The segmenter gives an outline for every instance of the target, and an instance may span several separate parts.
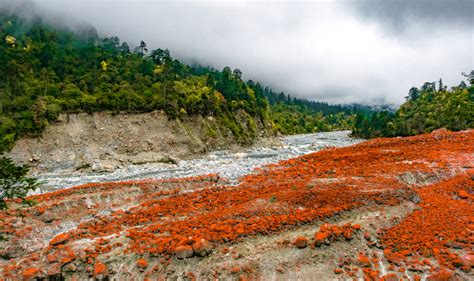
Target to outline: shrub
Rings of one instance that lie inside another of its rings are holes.
[[[34,178],[25,177],[29,170],[29,168],[27,165],[23,165],[19,166],[15,165],[11,159],[3,156],[0,159],[0,210],[4,210],[8,208],[6,200],[9,199],[19,198],[23,199],[24,204],[30,202],[25,199],[28,192],[36,189],[39,185],[38,181]]]

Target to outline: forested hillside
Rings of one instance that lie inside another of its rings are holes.
[[[351,128],[354,123],[356,114],[369,114],[374,111],[371,107],[353,104],[354,105],[330,105],[326,103],[294,98],[281,92],[277,94],[268,88],[265,88],[265,95],[270,103],[272,112],[271,116],[277,130],[284,134],[290,134],[309,133],[321,131],[326,131],[339,130]]]
[[[439,128],[446,128],[450,130],[456,131],[470,128],[474,128],[474,70],[467,74],[463,74],[467,79],[470,85],[469,87],[463,80],[459,85],[449,89],[443,83],[441,79],[437,83],[433,82],[426,82],[421,88],[413,87],[411,88],[404,104],[394,113],[386,111],[374,112],[370,114],[358,114],[352,131],[352,135],[366,138],[416,135],[429,132]]]
[[[210,116],[217,118],[222,128],[231,132],[239,142],[249,142],[257,136],[257,120],[266,132],[278,132],[285,134],[311,132],[350,128],[354,116],[354,108],[316,103],[296,99],[282,93],[277,95],[270,89],[250,80],[243,81],[241,71],[227,67],[220,71],[205,67],[191,67],[171,57],[170,52],[162,49],[148,50],[145,41],[132,49],[126,42],[122,42],[118,37],[100,38],[93,27],[73,32],[64,28],[50,26],[39,19],[25,21],[15,16],[0,14],[0,130],[0,151],[9,149],[17,138],[22,136],[40,134],[48,123],[54,122],[60,113],[108,111],[115,112],[146,112],[163,109],[170,118],[185,119],[193,115]]]
[[[272,89],[250,80],[246,83],[254,92],[258,96],[264,96],[270,107],[270,112],[269,116],[274,127],[277,131],[283,134],[313,133],[314,132],[347,129],[351,128],[355,119],[356,113],[365,114],[369,114],[373,112],[371,107],[356,104],[350,105],[329,105],[328,103],[311,101],[294,97],[283,92],[277,93]],[[217,80],[222,72],[209,67],[198,66],[191,69],[195,75],[207,75]],[[230,73],[231,69],[227,67],[222,71]],[[233,72],[240,76],[240,70],[237,69]]]

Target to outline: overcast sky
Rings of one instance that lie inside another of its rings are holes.
[[[116,35],[133,45],[143,39],[150,48],[168,48],[173,56],[188,63],[199,63],[221,69],[225,66],[240,69],[244,74],[244,78],[262,82],[278,91],[284,91],[296,96],[333,103],[391,103],[400,104],[410,87],[441,78],[449,85],[457,85],[462,79],[461,72],[467,72],[474,68],[474,0],[340,0],[259,2],[235,1],[135,1],[35,0],[35,12],[49,17],[62,18],[65,23],[81,21],[94,25],[102,36]],[[0,0],[0,6],[19,5],[20,0]]]

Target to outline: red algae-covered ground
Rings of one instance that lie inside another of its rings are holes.
[[[122,279],[215,279],[342,279],[363,278],[370,280],[428,279],[433,280],[466,280],[472,277],[474,232],[474,130],[454,133],[441,131],[410,138],[376,139],[345,148],[329,149],[270,165],[242,178],[239,185],[229,186],[216,175],[179,179],[90,184],[32,197],[39,204],[31,208],[15,209],[0,213],[0,233],[4,239],[0,244],[0,275],[7,280],[40,278],[93,279],[117,278]]]

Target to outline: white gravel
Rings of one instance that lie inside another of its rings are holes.
[[[181,160],[178,165],[171,164],[153,163],[138,165],[132,165],[107,173],[82,173],[78,172],[74,173],[53,173],[34,175],[43,182],[43,186],[36,193],[65,188],[91,182],[103,182],[153,178],[158,179],[183,177],[214,173],[229,179],[235,183],[241,176],[252,172],[256,167],[260,167],[268,164],[310,153],[329,147],[337,147],[348,146],[360,142],[360,139],[354,139],[349,137],[349,131],[336,131],[319,133],[288,136],[281,138],[282,146],[264,147],[252,147],[239,152],[217,151],[208,154],[200,158],[189,160]]]

